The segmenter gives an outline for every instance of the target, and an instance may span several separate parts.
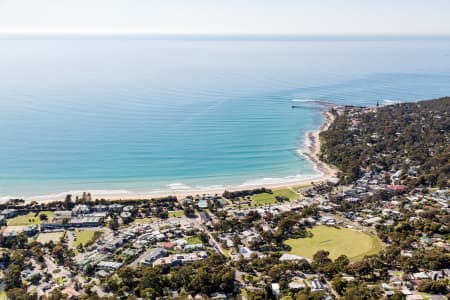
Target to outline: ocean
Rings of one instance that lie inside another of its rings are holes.
[[[316,99],[340,104],[375,105],[385,101],[413,101],[450,95],[450,38],[384,37],[265,37],[209,37],[108,36],[104,37],[58,37],[52,38],[0,37],[0,198],[23,197],[78,191],[111,191],[115,190],[139,192],[163,191],[270,183],[280,183],[291,180],[318,176],[314,166],[296,151],[304,146],[306,132],[317,129],[324,120],[318,105],[304,102],[301,108],[292,108],[292,100]]]

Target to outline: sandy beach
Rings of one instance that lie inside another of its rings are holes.
[[[266,178],[249,181],[239,185],[229,186],[211,186],[193,189],[180,184],[174,184],[168,190],[164,190],[147,192],[135,192],[123,190],[108,190],[86,191],[91,193],[93,199],[119,200],[142,199],[161,197],[171,195],[179,197],[183,197],[188,195],[205,194],[220,194],[227,190],[231,191],[236,190],[250,189],[262,187],[273,188],[271,189],[301,186],[310,184],[312,182],[316,183],[325,181],[335,177],[336,169],[321,161],[318,156],[320,151],[320,141],[319,134],[330,126],[334,119],[334,115],[329,112],[329,105],[324,105],[328,107],[321,111],[325,118],[324,123],[320,126],[318,130],[307,132],[305,136],[305,146],[301,149],[297,150],[298,155],[305,157],[313,163],[318,175],[313,176],[305,176],[299,175],[282,178],[281,183],[279,178]],[[67,194],[71,194],[73,197],[82,195],[83,191],[70,191],[61,193],[49,195],[33,196],[25,198],[26,201],[49,202],[63,200]]]

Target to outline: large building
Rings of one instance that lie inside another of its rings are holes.
[[[59,230],[69,228],[93,227],[97,227],[101,225],[102,217],[90,216],[85,216],[81,217],[74,217],[70,218],[62,217],[56,217],[51,221],[42,223],[40,227],[41,231]]]

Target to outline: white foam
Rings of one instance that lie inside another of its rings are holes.
[[[68,191],[50,194],[29,196],[27,197],[21,196],[23,197],[11,196],[4,196],[0,198],[0,201],[7,201],[10,199],[17,198],[21,199],[22,198],[29,201],[44,201],[63,200],[69,193],[74,198],[77,196],[81,196],[85,192],[89,192],[94,200],[96,198],[106,197],[110,198],[111,197],[118,197],[122,196],[124,197],[133,194],[137,194],[127,190],[88,190],[84,191],[80,190],[74,190],[72,191]]]
[[[318,179],[322,177],[324,175],[320,172],[317,174],[309,174],[307,175],[303,174],[299,174],[291,176],[281,177],[267,177],[256,179],[254,179],[246,181],[237,187],[245,187],[271,185],[291,184],[293,183],[306,181]]]
[[[292,99],[293,102],[315,102],[315,100],[313,99]]]
[[[197,186],[196,185],[195,190],[206,191],[210,191],[223,190],[227,188],[226,186],[222,185],[211,185],[207,186]]]
[[[191,188],[189,186],[182,183],[172,183],[167,185],[171,190],[187,190]]]

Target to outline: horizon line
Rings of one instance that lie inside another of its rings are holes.
[[[345,40],[384,40],[407,39],[446,39],[450,38],[450,33],[164,33],[130,32],[0,32],[0,39],[9,39],[34,38],[38,39],[53,38],[77,38],[81,39],[86,38],[90,39],[95,38],[138,38],[164,39],[173,40],[186,38],[190,40],[218,39],[221,40],[278,40],[282,41],[297,40],[328,40],[332,39]]]

